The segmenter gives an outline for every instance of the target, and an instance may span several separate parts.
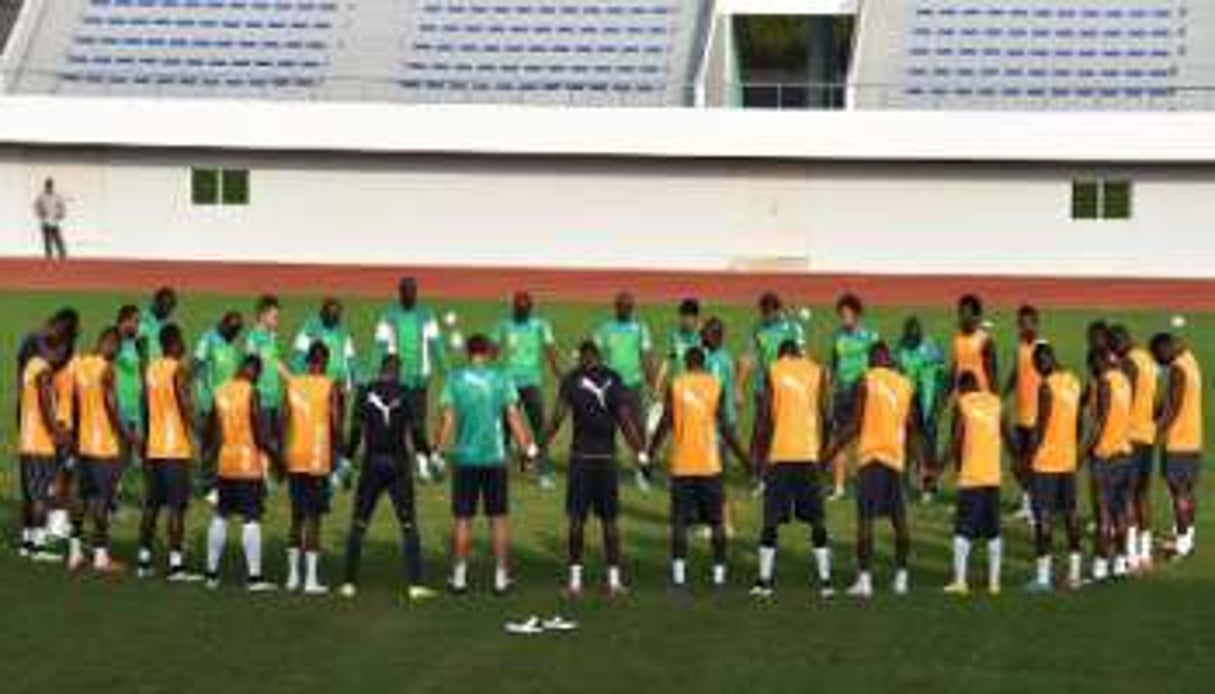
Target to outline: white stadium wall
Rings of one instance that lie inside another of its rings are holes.
[[[83,155],[9,148],[0,157],[0,255],[26,255],[38,250],[29,204],[43,176],[54,175],[70,202],[69,239],[79,255],[99,257],[448,265],[701,269],[752,268],[900,274],[1105,275],[1212,277],[1215,268],[1215,168],[815,162],[510,159],[431,155],[420,157],[354,155],[93,151]],[[1070,220],[1071,181],[1096,174],[1134,181],[1134,215],[1125,223]],[[195,207],[190,202],[190,166],[249,168],[252,202],[246,207]]]
[[[44,176],[54,176],[69,201],[68,240],[79,255],[92,257],[402,264],[678,269],[779,269],[861,273],[1215,277],[1215,113],[1159,113],[767,112],[690,109],[557,109],[65,98],[0,97],[0,256],[32,255],[40,249],[30,205]],[[1070,218],[1072,180],[1103,177],[1134,182],[1133,216],[1127,221],[1075,221]],[[191,205],[190,167],[248,168],[252,202],[244,208]]]

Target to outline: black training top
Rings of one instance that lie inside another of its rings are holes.
[[[597,367],[589,369],[577,368],[566,374],[560,385],[559,396],[569,407],[573,419],[572,456],[600,458],[612,458],[615,453],[615,441],[618,422],[623,415],[624,404],[627,400],[625,388],[619,375],[607,367]]]
[[[413,421],[403,387],[394,379],[389,381],[377,380],[359,388],[354,401],[351,436],[347,452],[352,458],[362,444],[366,458],[378,458],[389,457],[405,461],[410,451],[409,441],[413,425]]]

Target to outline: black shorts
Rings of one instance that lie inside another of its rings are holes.
[[[670,481],[670,511],[672,521],[688,525],[701,525],[716,526],[722,524],[724,512],[724,489],[722,477],[718,475],[709,477],[673,477]]]
[[[1064,514],[1069,515],[1075,513],[1077,500],[1077,485],[1075,473],[1048,473],[1034,472],[1031,481],[1031,493],[1034,516],[1039,519],[1045,515]]]
[[[329,480],[328,476],[322,476],[298,473],[291,473],[288,479],[289,490],[291,499],[292,513],[296,516],[311,518],[323,516],[330,511],[330,497]]]
[[[1132,480],[1135,491],[1149,489],[1154,467],[1155,453],[1155,447],[1151,444],[1135,443],[1131,454]]]
[[[858,489],[857,506],[859,518],[866,519],[889,517],[902,517],[905,511],[904,489],[902,476],[898,471],[878,462],[868,461],[861,464],[857,479]]]
[[[1000,487],[976,487],[962,489],[958,491],[954,534],[970,540],[989,540],[999,538],[1001,533],[1000,524]]]
[[[192,488],[190,464],[186,461],[153,460],[148,461],[147,484],[145,506],[151,508],[167,507],[176,511],[185,511],[188,507]]]
[[[808,461],[804,462],[788,462],[771,465],[767,470],[764,491],[763,522],[766,527],[773,527],[785,524],[794,519],[812,525],[821,525],[824,520],[822,485],[823,467],[817,462]]]
[[[616,461],[610,457],[600,458],[581,457],[574,455],[570,460],[567,478],[566,501],[566,512],[569,518],[584,521],[592,513],[602,521],[610,522],[615,520],[619,513],[619,474]]]
[[[1166,452],[1164,456],[1163,468],[1164,476],[1170,487],[1192,489],[1198,482],[1200,466],[1200,455],[1196,453],[1178,453]]]
[[[451,511],[456,519],[468,519],[476,517],[480,506],[487,517],[501,517],[509,515],[509,474],[506,465],[456,465],[452,477]]]
[[[838,432],[849,426],[855,418],[857,411],[857,392],[855,387],[837,389],[833,392],[830,422],[833,431]]]
[[[27,503],[47,503],[55,498],[55,484],[59,473],[62,468],[57,456],[47,456],[23,454],[19,456],[21,485],[23,500]]]
[[[1135,471],[1128,456],[1108,459],[1095,458],[1090,461],[1090,471],[1097,488],[1099,501],[1104,511],[1115,516],[1124,513],[1131,495]]]
[[[83,457],[78,460],[79,482],[79,493],[82,501],[100,501],[108,505],[112,504],[116,495],[119,481],[123,471],[123,467],[117,459],[99,459]]]
[[[260,520],[264,514],[266,487],[263,480],[228,479],[220,478],[217,482],[218,503],[217,512],[221,517],[240,516],[247,522]]]

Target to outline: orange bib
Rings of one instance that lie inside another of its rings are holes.
[[[822,427],[819,403],[822,384],[822,369],[812,359],[785,357],[777,360],[770,369],[772,416],[772,440],[769,458],[772,464],[817,462],[821,455]]]
[[[885,368],[872,368],[864,376],[865,391],[859,448],[861,465],[878,463],[899,471],[903,471],[906,461],[906,432],[911,406],[913,389],[909,381],[899,373]]]
[[[962,436],[961,466],[958,483],[959,488],[999,487],[1001,483],[1002,425],[1002,404],[999,397],[992,393],[977,391],[961,396],[958,401],[958,411],[961,418]]]
[[[178,399],[177,378],[181,365],[176,359],[160,358],[149,364],[145,375],[148,421],[147,457],[151,460],[187,461],[192,457],[192,445],[189,432]]]
[[[715,377],[704,371],[682,373],[672,383],[672,447],[670,457],[670,474],[674,477],[709,477],[719,475],[722,470],[718,440],[718,410],[721,393],[721,385]]]
[[[328,476],[332,470],[331,401],[333,381],[326,376],[303,375],[290,377],[287,382],[287,399],[289,411],[285,457],[289,473]]]
[[[1032,461],[1032,467],[1035,472],[1054,474],[1075,472],[1077,468],[1078,447],[1077,430],[1081,396],[1081,388],[1078,380],[1072,373],[1057,371],[1045,380],[1051,399],[1051,410],[1041,444]]]

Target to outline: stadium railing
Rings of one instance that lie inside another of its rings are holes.
[[[582,107],[694,107],[699,103],[709,108],[741,103],[745,108],[793,110],[876,109],[1084,110],[1215,111],[1215,85],[1141,88],[1095,83],[1086,85],[1039,83],[1019,89],[1002,85],[980,90],[972,86],[949,89],[928,89],[909,84],[864,84],[746,81],[716,86],[720,98],[706,98],[704,85],[670,86],[660,98],[651,93],[645,96],[617,85],[538,78],[506,91],[472,80],[449,80],[429,83],[424,90],[406,90],[400,77],[379,77],[326,75],[320,78],[218,71],[124,73],[86,67],[46,70],[22,67],[0,77],[9,94],[179,98],[203,98],[463,104],[516,104]]]

